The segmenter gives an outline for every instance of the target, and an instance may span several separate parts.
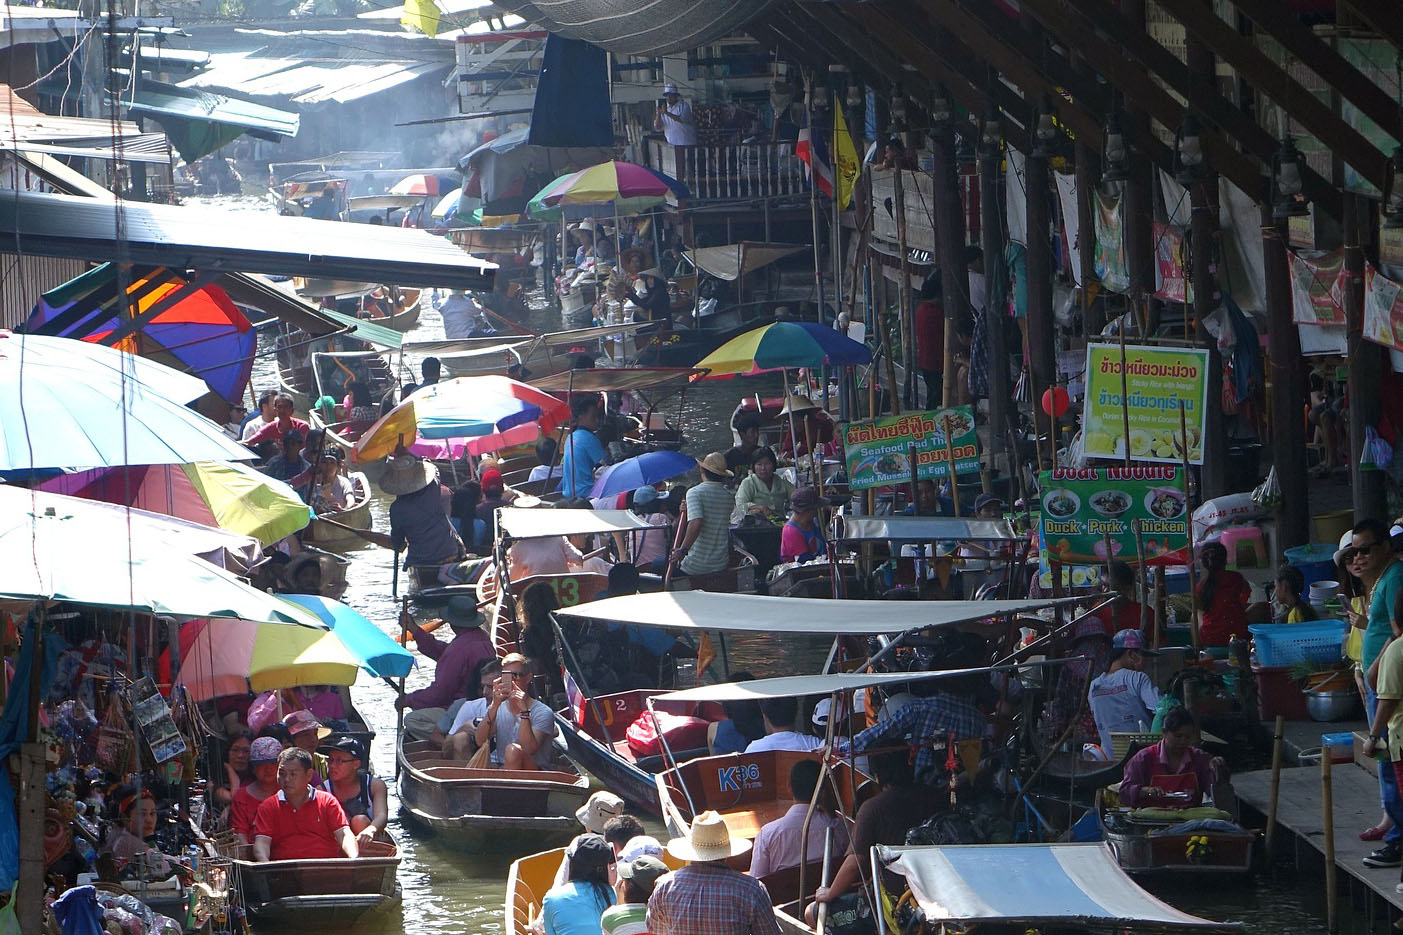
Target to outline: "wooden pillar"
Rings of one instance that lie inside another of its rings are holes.
[[[1099,156],[1094,149],[1079,141],[1075,146],[1075,167],[1078,211],[1080,218],[1078,238],[1079,273],[1082,285],[1083,327],[1088,341],[1100,334],[1106,325],[1105,302],[1093,303],[1089,300],[1090,291],[1087,287],[1095,280],[1095,209],[1093,194],[1099,182],[1101,168]]]
[[[1049,459],[1052,430],[1050,419],[1039,404],[1044,391],[1053,385],[1056,371],[1055,325],[1052,300],[1052,258],[1048,206],[1050,172],[1047,158],[1029,153],[1025,162],[1027,241],[1026,265],[1028,284],[1027,336],[1032,405],[1038,436],[1049,438]]]
[[[950,407],[958,397],[958,388],[953,358],[954,347],[962,324],[969,319],[967,265],[965,261],[965,229],[959,185],[954,133],[948,123],[935,128],[932,134],[933,166],[933,203],[938,266],[942,269],[942,299],[945,318],[945,360],[943,378],[943,404]]]
[[[1202,446],[1204,462],[1200,470],[1200,501],[1228,493],[1227,451],[1225,425],[1221,402],[1223,364],[1216,342],[1203,324],[1205,319],[1221,305],[1221,291],[1216,273],[1218,250],[1218,213],[1217,180],[1215,175],[1208,181],[1191,186],[1190,199],[1192,210],[1190,231],[1191,259],[1190,273],[1193,291],[1197,341],[1209,348],[1206,400]]]
[[[1148,155],[1132,148],[1127,164],[1129,176],[1125,184],[1123,224],[1129,285],[1126,294],[1140,326],[1148,322],[1149,334],[1158,326],[1158,302],[1152,298],[1155,286],[1155,252],[1153,240],[1154,198],[1154,165]],[[1145,0],[1122,0],[1121,9],[1134,28],[1143,30],[1145,25]],[[1143,133],[1149,133],[1149,118],[1138,109],[1127,106],[1125,110],[1125,123]]]
[[[899,328],[902,338],[902,354],[905,376],[902,387],[893,387],[894,412],[899,412],[894,401],[900,397],[901,404],[910,407],[915,404],[914,396],[918,396],[920,391],[917,383],[915,345],[914,306],[911,293],[906,211],[903,177],[905,170],[898,164],[893,170],[893,198],[900,256],[898,266],[900,278],[898,282]]]
[[[986,299],[986,314],[989,366],[989,444],[991,452],[1004,452],[1004,470],[1013,473],[1018,452],[1008,450],[1013,408],[1007,340],[1007,316],[1005,310],[988,304]],[[1004,276],[1004,253],[1003,232],[1005,207],[1000,188],[1002,153],[996,152],[980,154],[978,162],[981,220],[981,236],[986,282],[986,298],[993,291],[988,288],[995,276]]]
[[[1380,388],[1384,373],[1384,349],[1362,337],[1364,289],[1361,232],[1369,217],[1367,205],[1355,194],[1345,191],[1343,195],[1343,237],[1346,284],[1344,292],[1348,346],[1349,427],[1347,449],[1351,474],[1352,502],[1356,520],[1367,517],[1384,518],[1388,517],[1385,487],[1385,472],[1377,470],[1360,471],[1358,457],[1363,447],[1366,429],[1378,426],[1382,413]]]
[[[1277,547],[1280,551],[1310,542],[1308,494],[1303,408],[1305,403],[1303,364],[1298,334],[1293,320],[1289,266],[1287,261],[1285,225],[1273,222],[1271,205],[1261,206],[1268,327],[1268,359],[1270,384],[1272,456],[1281,489],[1281,503],[1277,520]]]

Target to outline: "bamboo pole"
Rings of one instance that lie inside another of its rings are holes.
[[[1138,579],[1141,613],[1139,627],[1142,633],[1146,631],[1150,616],[1150,609],[1148,601],[1148,574],[1145,562],[1145,555],[1141,521],[1138,517],[1133,522],[1136,545],[1138,572]]]
[[[951,435],[949,418],[947,414],[942,421],[942,430],[945,436],[948,474],[955,515],[959,516],[961,512],[958,485],[958,479],[955,467],[955,462],[953,444]]]
[[[412,620],[409,611],[409,597],[407,596],[402,599],[401,612],[399,618],[402,639],[407,643],[409,628],[405,618]],[[396,748],[398,752],[402,747],[402,739],[404,712],[404,705],[401,703],[396,705]],[[395,778],[398,779],[400,774],[402,757],[397,755],[395,761]],[[403,675],[399,681],[398,691],[401,698],[405,695],[405,679]],[[398,568],[398,560],[396,552],[396,568]]]
[[[1198,613],[1199,609],[1196,585],[1196,573],[1194,563],[1192,527],[1191,523],[1186,564],[1189,581],[1189,589],[1191,604],[1191,644],[1196,653],[1200,648],[1200,639]],[[1181,429],[1181,462],[1184,473],[1185,489],[1189,512],[1193,511],[1193,502],[1189,495],[1190,479],[1189,443],[1187,433],[1186,412],[1182,399],[1179,403]]]
[[[1321,755],[1321,770],[1323,837],[1325,857],[1326,925],[1327,932],[1335,933],[1338,929],[1338,887],[1334,830],[1332,777],[1331,772],[1332,765],[1327,751],[1322,748]]]
[[[1273,856],[1273,849],[1276,827],[1284,743],[1284,715],[1278,714],[1275,719],[1272,755],[1272,774],[1264,837],[1264,852],[1269,862]],[[1322,748],[1322,759],[1326,756]]]
[[[1152,648],[1156,650],[1160,648],[1162,636],[1165,632],[1167,624],[1167,610],[1166,577],[1165,569],[1161,566],[1155,568],[1155,626],[1152,638]]]

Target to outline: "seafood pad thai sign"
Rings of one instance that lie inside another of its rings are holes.
[[[1119,345],[1091,344],[1087,346],[1086,403],[1084,418],[1084,444],[1087,457],[1124,459],[1128,442],[1131,459],[1139,461],[1181,464],[1183,457],[1180,405],[1182,401],[1187,432],[1189,462],[1197,465],[1203,463],[1202,442],[1206,406],[1208,350],[1130,345],[1125,346],[1125,381],[1123,386],[1121,349]],[[1129,420],[1129,439],[1126,435],[1122,399],[1124,394]]]
[[[1064,564],[1098,563],[1105,561],[1108,540],[1112,558],[1136,562],[1136,523],[1138,519],[1147,563],[1187,548],[1189,529],[1189,516],[1182,470],[1171,466],[1149,466],[1090,469],[1061,468],[1040,473],[1042,530],[1049,558]]]
[[[980,469],[978,444],[971,406],[913,412],[871,420],[847,423],[843,426],[843,443],[850,488],[859,490],[909,482],[911,477],[910,455],[915,454],[917,479],[937,480],[948,477],[948,448],[953,448],[956,474],[976,472]],[[948,447],[944,428],[947,419],[950,425],[951,443]]]

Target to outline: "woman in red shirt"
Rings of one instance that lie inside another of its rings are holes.
[[[1142,619],[1142,605],[1136,601],[1136,572],[1125,562],[1113,562],[1110,566],[1108,596],[1114,595],[1114,601],[1099,608],[1093,614],[1104,626],[1107,637],[1112,637],[1120,630],[1140,628]]]
[[[1245,638],[1249,635],[1246,609],[1251,593],[1250,585],[1240,574],[1226,569],[1227,559],[1226,547],[1214,541],[1200,548],[1200,561],[1205,575],[1198,587],[1198,603],[1201,613],[1199,633],[1201,645],[1211,647],[1225,647],[1233,636]]]

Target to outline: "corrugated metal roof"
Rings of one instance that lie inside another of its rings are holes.
[[[158,117],[172,117],[217,123],[284,137],[297,135],[300,119],[297,114],[217,93],[154,82],[143,82],[133,91],[133,98],[125,104],[131,112]]]
[[[36,255],[163,265],[183,269],[256,272],[274,275],[359,279],[368,276],[388,284],[490,291],[497,266],[470,256],[445,239],[419,230],[275,216],[241,215],[234,224],[225,210],[132,202],[106,203],[87,198],[19,191],[0,200],[0,249]],[[124,236],[119,246],[114,233],[120,226]]]
[[[183,88],[230,89],[249,96],[285,99],[295,104],[345,103],[369,96],[435,72],[446,72],[453,66],[448,62],[363,61],[357,60],[308,62],[304,59],[266,56],[253,52],[214,53],[209,69],[179,83]]]

